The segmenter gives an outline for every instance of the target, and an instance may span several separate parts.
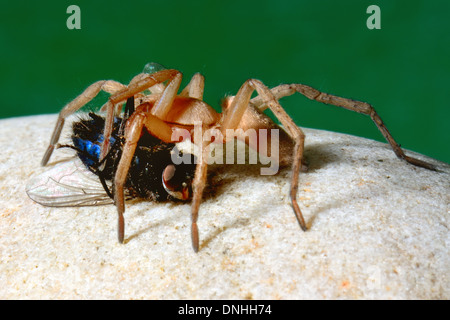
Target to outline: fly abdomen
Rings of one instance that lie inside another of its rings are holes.
[[[100,157],[101,146],[93,142],[88,140],[84,140],[80,138],[75,137],[73,139],[72,138],[74,146],[81,152],[79,152],[79,156],[83,163],[89,167],[92,166],[98,162]]]

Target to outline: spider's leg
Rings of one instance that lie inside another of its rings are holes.
[[[155,103],[155,104],[151,110],[152,114],[163,120],[169,111],[176,96],[180,87],[182,79],[182,73],[178,72],[170,79],[168,83],[160,97]]]
[[[204,78],[200,73],[196,73],[191,79],[189,83],[182,91],[179,95],[182,96],[188,97],[195,98],[199,100],[203,100],[204,86],[205,79]]]
[[[60,111],[52,136],[48,147],[41,162],[41,165],[44,166],[47,164],[56,145],[59,139],[66,118],[81,108],[95,97],[102,90],[109,93],[113,94],[121,90],[126,87],[124,85],[112,80],[101,80],[103,81],[98,81],[92,84],[87,88],[76,98],[69,103]]]
[[[154,136],[166,142],[171,142],[172,131],[171,127],[158,118],[148,113],[138,111],[133,114],[126,123],[125,134],[125,143],[123,147],[122,154],[114,178],[114,200],[118,213],[118,238],[120,243],[123,243],[125,224],[123,214],[125,210],[124,188],[129,169],[134,155],[137,144],[141,136],[141,133],[144,127]]]
[[[227,129],[234,129],[238,128],[240,122],[249,104],[252,93],[256,90],[262,100],[271,110],[280,121],[294,142],[294,147],[292,167],[292,173],[290,191],[291,202],[297,219],[302,230],[306,230],[307,228],[301,211],[296,199],[298,187],[298,179],[301,168],[301,163],[303,155],[304,145],[304,140],[305,136],[302,130],[300,129],[283,109],[274,95],[261,81],[254,79],[250,79],[243,84],[229,106],[226,110],[221,130],[224,135]]]
[[[370,116],[370,117],[384,137],[391,146],[397,157],[410,163],[416,166],[422,167],[431,170],[436,170],[435,166],[426,162],[406,155],[399,145],[394,139],[382,120],[373,107],[368,103],[340,97],[333,95],[321,92],[309,86],[301,84],[283,84],[272,89],[271,91],[277,99],[294,94],[294,93],[298,92],[312,100],[340,107]],[[265,110],[267,105],[262,97],[256,97],[250,101],[261,110]]]
[[[207,165],[208,149],[204,142],[202,145],[202,152],[201,156],[197,160],[198,162],[196,168],[194,178],[192,185],[193,193],[191,209],[191,231],[192,245],[195,252],[198,252],[199,248],[199,241],[198,228],[197,224],[199,207],[201,202],[202,198],[203,191],[206,183],[207,175]]]
[[[162,83],[158,83],[147,89],[152,93],[150,94],[160,94],[164,91],[165,87],[166,86]],[[137,83],[149,75],[148,73],[141,73],[137,75],[130,81],[129,86],[135,84],[133,83]]]
[[[164,91],[155,103],[150,112],[162,120],[169,110],[176,95],[182,80],[182,75],[178,70],[168,69],[151,74],[137,75],[127,87],[111,96],[105,106],[107,110],[113,110],[115,105],[121,103],[147,89],[168,80],[169,82]],[[100,159],[103,159],[109,149],[109,140],[111,136],[113,124],[113,113],[108,113],[105,123],[104,134],[104,142],[101,149]]]

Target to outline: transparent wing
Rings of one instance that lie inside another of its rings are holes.
[[[74,160],[64,162],[56,165],[47,171],[31,179],[26,186],[26,191],[29,197],[34,201],[44,206],[61,207],[88,206],[96,206],[113,204],[113,200],[108,196],[101,183],[98,177],[87,169],[79,159],[75,158]]]

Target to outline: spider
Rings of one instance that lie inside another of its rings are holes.
[[[173,140],[173,133],[180,129],[192,129],[195,123],[200,122],[203,128],[214,128],[223,134],[223,141],[213,141],[223,143],[232,138],[226,136],[227,129],[280,129],[279,156],[279,165],[291,165],[290,197],[294,213],[302,230],[307,231],[307,226],[296,198],[299,182],[299,174],[303,167],[302,162],[303,157],[305,136],[301,128],[297,126],[279,103],[279,99],[297,93],[301,94],[313,100],[368,115],[391,146],[397,157],[411,164],[435,171],[434,165],[406,155],[394,139],[373,107],[368,103],[340,97],[322,92],[304,84],[282,84],[270,89],[257,79],[250,79],[244,82],[235,96],[230,96],[223,100],[221,113],[217,112],[203,100],[204,84],[204,77],[199,73],[194,74],[187,86],[179,93],[183,73],[174,69],[165,69],[156,64],[149,64],[147,70],[154,70],[153,74],[144,72],[136,75],[127,86],[113,80],[104,80],[93,83],[60,111],[51,140],[42,160],[42,166],[46,165],[59,139],[66,118],[78,110],[95,97],[101,90],[110,94],[108,101],[100,110],[107,111],[104,130],[104,140],[101,150],[101,159],[107,154],[115,115],[121,112],[122,104],[130,98],[135,97],[135,109],[126,123],[124,134],[125,141],[122,154],[114,176],[113,185],[114,202],[117,208],[118,218],[118,239],[121,244],[124,240],[125,228],[124,216],[125,208],[124,187],[130,166],[138,142],[144,130],[166,143],[178,142]],[[192,185],[191,224],[192,247],[196,253],[199,249],[198,215],[207,176],[209,142],[194,139],[193,143],[200,147],[201,155],[198,160]],[[263,111],[269,108],[280,122],[283,128],[274,123]],[[172,173],[167,173],[163,179],[170,179]],[[258,96],[252,98],[255,90]]]

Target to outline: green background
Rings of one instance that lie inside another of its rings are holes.
[[[0,118],[57,112],[92,82],[102,79],[113,79],[126,83],[150,61],[181,70],[187,80],[195,72],[202,72],[206,78],[205,100],[218,109],[220,99],[226,94],[234,94],[247,78],[258,78],[270,87],[284,83],[304,83],[326,92],[369,102],[374,106],[395,138],[404,147],[450,163],[449,105],[450,51],[450,1],[443,0],[411,1],[371,1],[357,0],[285,1],[281,0],[263,1],[169,1],[16,1],[2,2],[0,10]],[[385,141],[368,117],[345,110],[310,101],[299,95],[283,99],[282,103],[298,125],[347,133]],[[81,10],[81,30],[69,30],[66,26],[67,6],[77,4]],[[381,30],[369,30],[366,26],[367,6],[377,4],[381,10]]]

